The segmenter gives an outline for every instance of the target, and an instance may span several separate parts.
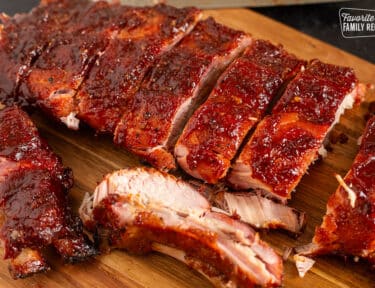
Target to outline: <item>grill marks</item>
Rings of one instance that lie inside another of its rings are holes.
[[[164,54],[144,81],[130,105],[131,109],[124,116],[116,130],[115,137],[115,143],[125,147],[136,154],[140,155],[157,168],[164,170],[168,170],[176,168],[174,158],[170,150],[173,148],[178,136],[186,122],[194,110],[205,98],[216,81],[222,70],[245,48],[251,39],[243,32],[232,30],[217,23],[210,18],[199,23],[192,32],[188,35],[175,47],[170,51]]]
[[[0,111],[0,208],[2,216],[2,221],[0,231],[0,240],[4,249],[4,259],[10,259],[10,273],[15,278],[22,278],[38,272],[50,269],[42,254],[44,247],[53,245],[66,262],[72,262],[85,259],[95,254],[95,250],[87,243],[82,232],[82,225],[78,217],[73,215],[68,204],[67,191],[74,185],[70,169],[64,168],[61,161],[40,137],[35,127],[26,114],[17,108],[11,107]]]
[[[353,71],[349,68],[333,66],[314,59],[309,65],[305,71],[300,73],[288,86],[282,97],[274,108],[271,115],[266,117],[259,125],[237,159],[229,176],[229,182],[234,186],[242,189],[259,188],[284,201],[290,198],[291,193],[307,170],[308,166],[317,158],[319,148],[323,145],[323,141],[330,129],[339,119],[345,108],[350,108],[353,104],[355,99],[359,97],[357,81]]]
[[[216,183],[221,179],[225,177],[232,160],[248,132],[262,119],[271,102],[276,98],[278,92],[285,82],[299,72],[304,62],[289,54],[281,47],[274,46],[269,41],[257,40],[245,51],[244,55],[237,59],[223,74],[207,100],[193,115],[188,122],[175,147],[175,155],[181,167],[192,176],[202,179],[209,183]]]
[[[192,8],[179,9],[163,5],[158,5],[152,8],[145,8],[131,9],[128,14],[122,17],[127,24],[110,43],[101,57],[97,60],[88,77],[77,96],[79,103],[79,112],[78,117],[100,132],[108,132],[113,133],[124,112],[135,94],[138,90],[145,75],[155,63],[159,56],[170,49],[184,36],[191,31],[200,16],[199,10]]]

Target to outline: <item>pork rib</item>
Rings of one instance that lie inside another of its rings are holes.
[[[21,83],[19,91],[22,96],[30,102],[35,102],[37,106],[43,110],[54,119],[60,120],[68,125],[71,129],[78,129],[79,121],[74,118],[77,113],[77,104],[75,100],[75,94],[85,78],[97,58],[106,48],[110,40],[116,32],[126,21],[130,13],[129,8],[115,4],[109,4],[105,1],[92,2],[84,1],[87,4],[80,8],[80,13],[66,25],[64,32],[56,36],[45,51],[38,57],[27,75]]]
[[[361,141],[361,146],[352,166],[339,187],[333,195],[329,198],[327,206],[327,211],[324,217],[322,225],[316,229],[312,244],[301,254],[307,254],[314,255],[334,253],[344,255],[351,255],[366,258],[375,268],[375,116],[369,120]]]
[[[298,235],[302,233],[306,224],[306,214],[303,212],[262,196],[262,195],[256,193],[242,192],[236,192],[238,193],[222,191],[208,195],[211,204],[221,209],[230,215],[237,217],[242,221],[258,229],[282,229],[294,235]]]
[[[231,217],[238,219],[248,224],[256,229],[281,229],[293,236],[299,236],[303,231],[306,224],[306,213],[278,202],[273,199],[268,198],[261,194],[247,191],[242,192],[238,191],[231,191],[219,186],[208,185],[196,180],[189,180],[188,183],[192,186],[202,195],[207,199],[212,206],[214,211],[226,214]]]
[[[285,82],[299,72],[304,62],[299,60],[293,55],[288,54],[281,46],[274,46],[270,42],[262,40],[256,40],[245,52],[243,56],[239,58],[223,73],[216,86],[204,104],[200,106],[190,119],[187,124],[175,147],[175,155],[179,164],[186,172],[195,177],[204,180],[209,183],[215,183],[226,176],[231,162],[245,137],[255,124],[262,119],[271,102]]]
[[[339,118],[346,108],[350,108],[360,94],[361,87],[352,69],[323,63],[314,59],[308,66],[306,70],[302,72],[289,84],[280,100],[274,108],[271,115],[266,117],[259,125],[234,164],[227,180],[236,188],[245,189],[253,188],[262,190],[281,200],[285,201],[291,197],[291,193],[307,170],[309,165],[317,158],[319,150],[322,146],[324,138]]]
[[[164,5],[157,5],[153,7],[133,9],[131,14],[123,18],[127,21],[126,27],[120,30],[115,38],[110,43],[91,70],[88,77],[82,86],[77,96],[79,104],[79,113],[78,117],[100,132],[108,132],[113,133],[130,101],[138,89],[145,75],[151,68],[160,55],[169,50],[184,36],[192,30],[201,15],[199,10],[194,8],[179,9]]]
[[[188,35],[175,47],[160,59],[142,84],[140,89],[130,104],[131,110],[126,112],[115,132],[115,142],[142,157],[154,166],[162,170],[170,170],[176,168],[175,160],[170,150],[174,148],[177,138],[188,118],[193,112],[196,106],[204,100],[223,69],[241,52],[250,41],[249,36],[242,32],[233,30],[217,23],[210,18],[197,24],[194,30]]]
[[[91,197],[86,197],[81,206],[80,211],[81,218],[88,229],[98,234],[102,243],[110,243],[110,248],[122,248],[132,253],[143,254],[154,250],[170,255],[184,262],[193,268],[198,270],[211,280],[216,286],[227,287],[280,286],[282,274],[282,262],[280,258],[273,250],[260,240],[258,235],[248,226],[223,214],[212,212],[210,205],[207,200],[188,184],[171,176],[152,169],[145,169],[140,168],[119,171],[107,176],[98,186]]]
[[[0,204],[1,216],[0,241],[4,250],[4,259],[10,259],[9,269],[13,278],[19,278],[50,269],[43,256],[43,249],[52,244],[61,256],[68,262],[83,260],[95,254],[95,250],[88,243],[82,232],[82,226],[78,217],[72,215],[67,198],[67,192],[73,183],[71,170],[63,167],[60,158],[56,156],[48,146],[39,136],[35,127],[26,114],[17,108],[9,107],[0,111]]]
[[[35,8],[29,14],[18,14],[11,18],[3,14],[0,17],[0,57],[1,61],[0,72],[0,102],[9,105],[13,103],[17,103],[21,105],[27,105],[27,101],[18,95],[17,91],[22,77],[27,75],[32,64],[48,46],[52,40],[60,34],[66,24],[76,17],[87,1],[79,0],[63,0],[61,1],[43,1],[42,4]]]

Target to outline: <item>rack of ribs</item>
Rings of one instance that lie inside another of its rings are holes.
[[[128,9],[130,13],[124,17],[126,24],[117,34],[95,63],[79,91],[76,97],[79,104],[77,117],[82,120],[96,130],[102,132],[113,133],[116,127],[134,95],[138,90],[147,72],[154,66],[156,61],[161,55],[169,50],[194,28],[201,15],[200,10],[193,8],[179,9],[164,5],[157,5],[153,7]]]
[[[301,70],[304,61],[299,60],[293,55],[289,54],[280,46],[275,46],[268,41],[257,40],[249,46],[243,55],[232,63],[223,74],[205,103],[197,109],[186,125],[175,147],[175,155],[180,166],[188,173],[196,178],[202,179],[209,183],[215,184],[221,179],[225,177],[230,166],[231,162],[248,132],[262,119],[271,102],[274,101],[281,87]]]
[[[50,268],[43,255],[45,247],[52,245],[66,262],[71,262],[83,260],[96,253],[95,249],[88,243],[83,235],[81,222],[78,217],[73,215],[68,204],[67,193],[73,183],[71,170],[63,167],[60,157],[56,156],[43,139],[41,139],[35,127],[27,115],[18,108],[8,107],[0,111],[0,207],[1,219],[0,238],[1,246],[4,250],[4,259],[10,259],[9,270],[13,278],[22,278],[38,272],[46,271]]]
[[[17,92],[23,76],[26,76],[32,64],[50,44],[51,41],[63,31],[63,27],[76,17],[88,2],[79,0],[64,0],[62,1],[44,1],[37,7],[27,14],[18,14],[11,18],[3,14],[0,17],[0,56],[2,65],[0,67],[0,102],[9,104],[16,103],[23,105],[27,105],[27,101],[19,96]]]
[[[118,171],[106,176],[102,182],[98,185],[93,195],[85,197],[80,209],[80,215],[84,224],[90,231],[98,236],[102,249],[120,248],[134,254],[146,254],[154,250],[171,256],[187,264],[204,275],[218,287],[252,287],[256,286],[271,287],[276,287],[280,286],[282,275],[282,260],[270,247],[260,240],[258,234],[248,226],[221,213],[213,212],[210,205],[206,199],[190,185],[169,175],[150,168],[137,168]]]
[[[35,62],[22,85],[20,91],[24,98],[32,98],[44,110],[54,118],[62,120],[69,128],[78,129],[79,121],[77,117],[84,120],[94,128],[102,132],[113,132],[122,115],[124,107],[128,104],[127,100],[136,92],[143,78],[160,54],[169,49],[193,28],[200,15],[200,11],[194,8],[179,9],[163,5],[145,8],[137,8],[108,3],[103,0],[89,5],[68,25],[65,33],[60,34],[54,42]]]
[[[234,188],[247,189],[252,188],[263,192],[284,202],[291,197],[291,193],[307,170],[310,164],[318,157],[318,152],[322,153],[323,141],[330,130],[337,121],[346,108],[351,108],[353,104],[361,95],[361,87],[352,69],[323,63],[314,59],[287,87],[283,95],[273,110],[271,115],[264,118],[259,124],[233,165],[232,170],[229,174],[228,181]]]
[[[312,244],[305,247],[301,254],[317,255],[333,253],[343,255],[350,255],[367,259],[375,268],[375,117],[372,117],[368,123],[361,140],[361,145],[358,153],[351,168],[343,180],[337,175],[340,185],[334,194],[329,198],[327,206],[327,211],[324,217],[322,225],[316,229]]]
[[[103,229],[113,246],[141,253],[155,250],[174,255],[221,283],[277,285],[281,282],[281,265],[279,259],[256,235],[252,229],[229,217],[234,215],[257,227],[281,227],[297,233],[304,225],[304,214],[262,196],[264,192],[282,202],[286,201],[310,165],[317,157],[325,137],[344,110],[353,104],[361,89],[352,69],[326,64],[314,59],[308,65],[279,47],[262,40],[254,40],[247,34],[218,24],[211,18],[199,22],[201,12],[194,8],[177,9],[163,4],[152,7],[132,7],[104,1],[69,0],[45,0],[31,12],[13,17],[1,16],[0,56],[3,64],[0,68],[0,100],[7,105],[17,103],[37,106],[53,119],[64,122],[69,128],[78,129],[80,119],[99,132],[114,134],[114,142],[144,159],[159,169],[167,171],[177,168],[175,156],[180,166],[193,176],[214,184],[225,179],[240,192],[207,195],[207,201],[187,184],[153,170],[126,170],[109,175],[98,187],[94,198],[86,199],[80,214],[87,225],[95,230]],[[48,268],[42,254],[42,247],[52,244],[67,260],[83,258],[94,253],[81,234],[80,222],[71,215],[65,193],[71,186],[71,175],[39,136],[26,114],[13,107],[3,110],[1,126],[0,191],[5,219],[1,231],[7,258],[11,259],[11,271],[16,278]],[[139,193],[153,200],[145,204],[120,184],[130,177],[138,181],[146,179],[142,185],[157,185],[152,195],[141,187]],[[29,221],[26,212],[41,220],[48,212],[54,215],[42,221]],[[11,217],[20,206],[25,212],[17,222]],[[30,196],[37,200],[38,209],[30,210]],[[245,195],[249,187],[262,192]],[[159,189],[156,179],[166,186],[164,192]],[[121,191],[107,192],[119,183]],[[125,221],[118,224],[112,215],[118,216]],[[211,257],[206,265],[204,250]],[[162,215],[167,222],[156,221]]]
[[[110,4],[105,1],[93,2],[81,1],[79,2],[86,2],[79,14],[64,27],[65,31],[57,35],[41,55],[36,59],[21,83],[19,91],[20,97],[27,99],[46,112],[46,114],[65,123],[69,128],[78,129],[79,121],[74,117],[77,113],[77,105],[75,96],[84,79],[87,77],[91,67],[106,48],[118,29],[127,22],[125,21],[131,13],[131,8],[114,4]]]
[[[167,171],[176,168],[175,160],[171,151],[187,120],[191,115],[196,107],[203,102],[214,85],[221,72],[244,50],[251,40],[249,36],[242,32],[231,29],[217,23],[210,18],[198,23],[194,30],[170,51],[164,54],[144,81],[129,106],[130,110],[125,113],[115,132],[115,143],[140,156],[159,169]]]

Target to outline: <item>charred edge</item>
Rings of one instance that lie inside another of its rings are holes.
[[[22,107],[32,106],[36,104],[31,100],[33,99],[28,99],[20,98],[20,90],[21,84],[25,82],[25,80],[29,75],[34,64],[39,58],[47,49],[49,47],[49,43],[47,42],[42,45],[41,49],[39,49],[36,54],[32,56],[29,63],[24,63],[23,67],[24,66],[28,66],[24,69],[20,69],[20,71],[18,75],[19,79],[17,81],[13,91],[13,98],[15,99],[15,103]]]
[[[20,279],[24,279],[32,276],[36,274],[43,273],[47,272],[51,270],[51,267],[49,266],[44,266],[37,270],[26,273],[23,272],[17,269],[10,264],[8,267],[9,272],[11,276],[14,280]]]

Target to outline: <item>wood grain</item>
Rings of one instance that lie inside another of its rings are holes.
[[[52,250],[48,254],[52,265],[52,271],[26,279],[14,281],[8,276],[7,265],[3,260],[0,264],[0,287],[135,287],[140,287],[212,287],[202,276],[169,257],[155,254],[144,257],[134,257],[120,251],[115,251],[108,255],[102,255],[89,262],[75,265],[64,265]],[[311,241],[315,226],[319,225],[325,212],[325,206],[329,195],[334,192],[337,186],[333,173],[344,175],[349,168],[357,151],[357,140],[364,128],[364,116],[367,108],[365,103],[345,113],[335,130],[344,132],[349,138],[348,143],[333,145],[333,150],[324,161],[319,161],[313,165],[298,187],[290,204],[295,207],[306,211],[308,215],[308,223],[305,233],[298,239],[294,239],[283,233],[277,231],[261,232],[263,238],[281,253],[285,248],[305,244]],[[109,136],[97,136],[87,127],[78,132],[70,131],[58,124],[54,124],[41,115],[35,113],[33,117],[42,134],[57,153],[61,155],[65,164],[73,169],[75,177],[75,185],[71,192],[72,205],[77,209],[84,194],[92,191],[105,174],[123,167],[141,165],[136,157],[114,146]],[[257,38],[269,39],[275,43],[281,43],[291,52],[304,59],[318,58],[327,62],[354,67],[361,81],[367,83],[375,82],[375,66],[361,59],[248,10],[213,10],[205,12],[206,16],[212,16],[218,21],[231,27],[247,31]],[[285,287],[374,287],[375,279],[374,275],[364,263],[343,262],[341,258],[330,256],[318,258],[315,266],[303,279],[299,278],[293,263],[290,259],[285,262]],[[366,101],[375,100],[374,93],[369,92]]]

